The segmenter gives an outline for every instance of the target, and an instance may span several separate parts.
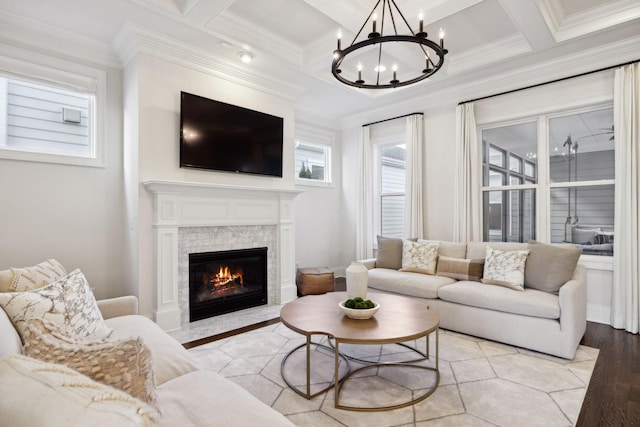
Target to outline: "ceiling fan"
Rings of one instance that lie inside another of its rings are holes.
[[[608,134],[612,134],[613,135],[609,138],[610,142],[612,140],[614,140],[614,125],[610,126],[612,127],[603,128],[599,128],[599,130],[605,130],[606,132],[595,134],[592,136],[604,135]]]

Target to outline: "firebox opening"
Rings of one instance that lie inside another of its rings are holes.
[[[191,322],[214,316],[260,305],[267,304],[267,248],[258,248],[224,251],[189,254],[189,300],[190,306],[189,313]]]

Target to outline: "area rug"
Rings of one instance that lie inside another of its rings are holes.
[[[281,375],[281,360],[290,350],[304,343],[306,339],[279,323],[190,349],[191,354],[206,368],[215,371],[240,385],[259,399],[283,414],[298,426],[377,426],[571,426],[576,422],[598,353],[597,349],[580,346],[574,360],[566,360],[490,341],[442,330],[439,334],[439,383],[434,393],[421,402],[399,409],[381,412],[360,412],[335,409],[333,388],[308,401],[287,387]],[[434,379],[427,371],[402,368],[368,369],[356,375],[346,383],[340,395],[341,403],[351,406],[384,406],[410,400],[424,393]],[[368,346],[342,345],[340,349],[354,358],[373,361],[407,360],[412,357],[411,351],[398,345]],[[329,384],[333,377],[334,358],[332,352],[323,347],[314,347],[312,353],[312,392]],[[303,348],[292,354],[285,366],[285,372],[291,384],[303,386],[306,382],[305,371],[305,353]],[[432,333],[429,347],[430,359],[421,363],[432,367],[434,363],[435,337]],[[359,366],[358,362],[340,363],[341,375]],[[426,340],[406,343],[425,353]],[[326,338],[318,337],[317,342],[327,345]]]

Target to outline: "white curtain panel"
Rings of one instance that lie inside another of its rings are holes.
[[[615,72],[614,87],[615,164],[615,216],[614,265],[611,320],[612,326],[633,333],[639,333],[640,303],[640,267],[639,228],[640,154],[640,64],[636,63],[617,68]]]
[[[373,226],[373,194],[372,151],[369,126],[363,126],[360,145],[360,156],[358,182],[357,208],[356,231],[356,257],[360,260],[368,259],[373,257],[373,237],[374,233]]]
[[[422,193],[423,173],[423,116],[417,114],[406,117],[406,136],[407,140],[406,149],[407,156],[406,163],[405,198],[404,221],[404,236],[411,237],[423,238],[423,197]]]
[[[453,236],[454,240],[459,242],[478,241],[482,240],[481,204],[480,199],[481,180],[480,149],[477,135],[473,102],[457,106],[456,113],[456,154],[455,165],[456,171],[454,185]]]

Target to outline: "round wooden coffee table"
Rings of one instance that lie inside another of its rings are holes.
[[[339,303],[347,298],[346,292],[332,292],[320,295],[311,295],[300,298],[286,304],[282,309],[280,315],[282,323],[294,331],[306,336],[306,343],[295,348],[286,355],[281,364],[281,370],[284,380],[291,389],[305,398],[310,399],[334,386],[336,408],[360,411],[378,411],[395,409],[411,405],[425,399],[434,392],[439,382],[438,353],[438,341],[439,315],[429,309],[423,302],[407,297],[397,295],[368,292],[367,298],[380,304],[380,308],[373,318],[362,320],[347,318],[339,307]],[[353,374],[362,370],[383,365],[403,366],[434,371],[436,378],[434,386],[423,395],[404,403],[380,407],[360,407],[344,406],[340,404],[340,390]],[[392,363],[366,362],[370,365],[349,372],[340,380],[338,367],[340,358],[346,360],[350,357],[340,353],[340,344],[361,344],[365,345],[388,344],[398,344],[426,337],[426,350],[424,354],[411,347],[406,346],[420,355],[419,359]],[[310,340],[312,335],[325,335],[334,340],[333,349],[335,358],[333,383],[312,395],[310,391],[310,346],[317,345]],[[306,392],[301,391],[289,382],[284,371],[288,357],[302,347],[306,347]],[[429,335],[435,331],[435,354],[434,367],[413,364],[429,358]]]

